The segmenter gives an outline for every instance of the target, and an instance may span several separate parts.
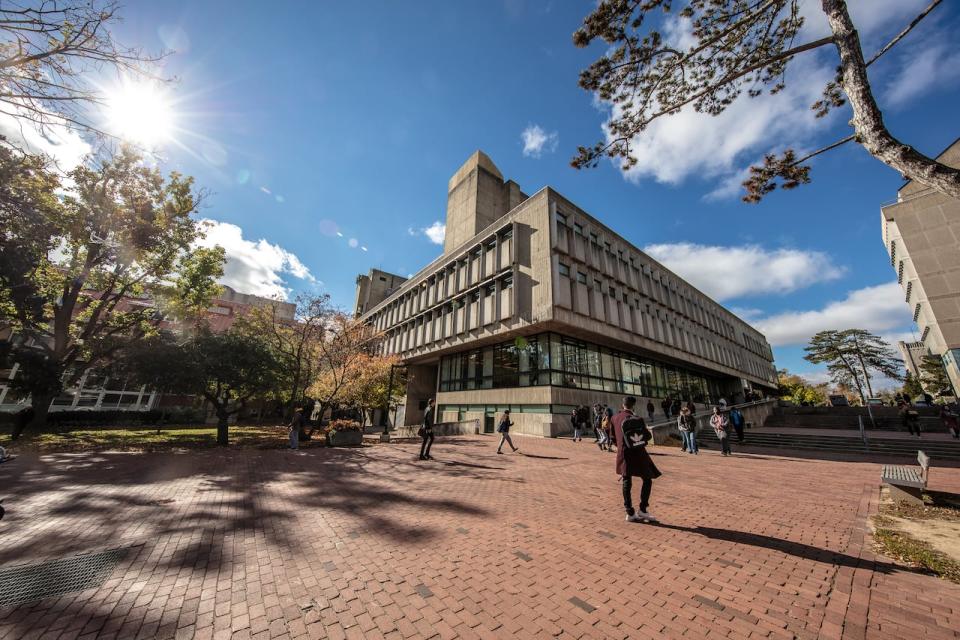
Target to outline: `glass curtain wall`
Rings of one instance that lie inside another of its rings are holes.
[[[723,394],[720,381],[714,377],[556,334],[541,334],[443,357],[440,366],[440,391],[450,391],[551,385],[652,397],[678,396],[700,402],[715,400]]]

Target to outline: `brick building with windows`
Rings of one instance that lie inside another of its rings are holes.
[[[444,253],[409,279],[379,295],[358,291],[358,316],[384,332],[383,351],[399,354],[409,369],[405,424],[419,422],[425,399],[435,396],[439,421],[479,419],[491,430],[495,415],[510,407],[517,432],[551,437],[569,431],[569,411],[576,405],[602,402],[616,406],[625,394],[658,402],[668,395],[702,403],[742,399],[746,391],[772,392],[777,386],[771,349],[764,336],[548,186],[527,197],[516,183],[505,179],[491,160],[479,150],[450,179]]]
[[[144,386],[130,384],[125,380],[109,376],[101,371],[87,369],[80,375],[77,384],[64,389],[51,403],[50,411],[81,409],[131,411],[144,411],[156,408],[161,399],[155,391]],[[277,318],[294,323],[296,304],[238,292],[226,285],[204,314],[208,325],[212,332],[221,333],[227,331],[237,319],[258,308],[274,307],[277,311]],[[0,367],[0,411],[16,411],[29,404],[29,396],[16,390],[11,383],[18,374],[18,364],[8,368]],[[135,307],[155,307],[155,302],[150,296],[124,298],[117,309],[121,311]],[[167,396],[163,403],[175,406],[184,402],[193,403],[193,398]],[[162,329],[177,330],[179,320],[172,318],[159,322]],[[0,327],[0,342],[15,339],[15,334],[8,328]]]

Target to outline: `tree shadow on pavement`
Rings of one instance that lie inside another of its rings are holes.
[[[302,533],[291,533],[290,527],[306,525],[296,520],[306,517],[318,536],[335,539],[343,534],[343,520],[355,522],[354,528],[398,542],[423,543],[441,532],[412,519],[407,524],[390,513],[403,505],[422,512],[448,512],[459,516],[485,517],[486,511],[456,497],[457,493],[430,494],[409,487],[429,481],[440,487],[446,479],[486,478],[499,472],[498,468],[466,463],[435,465],[427,477],[422,467],[396,460],[396,452],[376,452],[374,447],[361,449],[316,449],[301,453],[279,450],[231,449],[160,453],[89,452],[20,456],[16,465],[0,467],[0,485],[5,491],[7,515],[0,524],[0,564],[29,562],[82,552],[102,545],[105,539],[120,545],[154,541],[162,535],[203,536],[216,532],[212,544],[219,544],[225,535],[254,532],[280,547],[291,548]],[[178,552],[185,563],[199,552],[188,549]],[[215,548],[203,557],[219,557]]]
[[[872,564],[875,571],[886,573],[896,570],[912,571],[911,569],[877,561],[870,561],[846,554],[805,544],[765,535],[720,528],[696,526],[692,527],[661,523],[654,525],[660,528],[700,535],[711,539],[758,547],[778,551],[785,554],[817,562],[848,567],[860,567]]]

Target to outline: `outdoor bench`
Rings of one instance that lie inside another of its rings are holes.
[[[883,465],[881,473],[881,482],[887,484],[892,498],[896,501],[902,501],[912,504],[923,506],[922,491],[926,487],[930,462],[929,457],[922,451],[918,451],[917,459],[919,467],[900,465]]]

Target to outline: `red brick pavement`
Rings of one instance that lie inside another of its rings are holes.
[[[905,570],[873,554],[864,524],[877,506],[879,465],[741,454],[725,459],[710,451],[693,458],[674,449],[654,448],[664,476],[655,483],[651,509],[665,522],[661,527],[624,523],[613,457],[586,442],[520,439],[523,455],[497,455],[491,436],[437,440],[434,462],[417,462],[415,443],[347,449],[206,451],[162,454],[103,453],[24,456],[0,468],[8,514],[0,524],[0,563],[6,566],[121,546],[132,550],[101,587],[0,610],[0,638],[543,638],[960,638],[960,586]],[[933,487],[960,492],[960,469],[933,469]]]

